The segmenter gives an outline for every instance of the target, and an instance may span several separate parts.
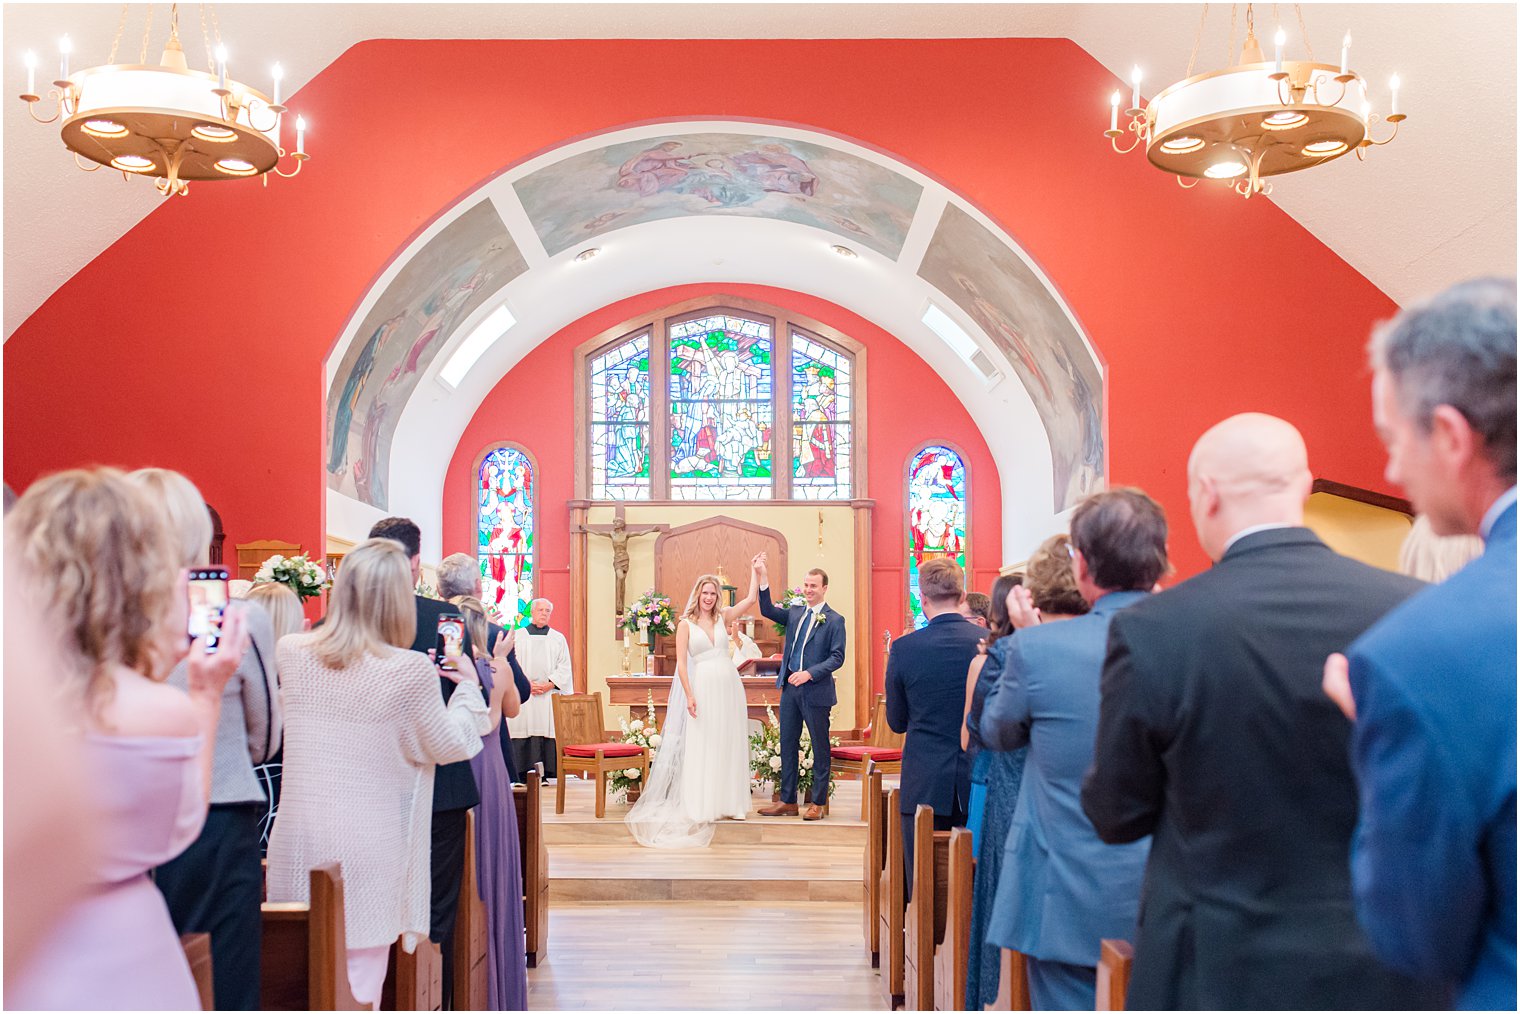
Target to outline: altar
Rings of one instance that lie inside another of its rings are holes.
[[[659,725],[663,729],[672,676],[625,675],[619,674],[606,677],[610,704],[630,706],[632,718],[642,718],[651,693]],[[776,687],[776,676],[780,663],[777,659],[754,659],[743,668],[751,674],[741,674],[749,718],[764,723],[766,716],[766,708],[779,709],[781,691]]]

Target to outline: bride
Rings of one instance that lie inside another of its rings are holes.
[[[720,607],[721,579],[709,574],[698,578],[678,626],[676,676],[671,685],[665,726],[648,783],[625,819],[631,833],[641,845],[660,848],[703,847],[711,841],[718,818],[745,819],[751,804],[747,712],[743,687],[733,662],[726,622],[745,613],[757,600],[759,556],[753,562],[747,598],[729,608]]]

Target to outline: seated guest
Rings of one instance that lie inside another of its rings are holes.
[[[573,687],[569,647],[564,635],[549,626],[554,606],[547,598],[537,598],[531,603],[530,622],[523,632],[526,636],[519,639],[517,654],[531,684],[531,696],[525,699],[519,716],[509,724],[508,731],[515,769],[520,775],[540,764],[546,778],[556,778],[556,748],[551,695],[555,693],[573,693]]]
[[[280,747],[282,724],[274,664],[274,637],[268,614],[239,600],[227,604],[227,613],[241,613],[250,635],[249,649],[224,689],[216,738],[210,810],[199,838],[177,857],[156,870],[154,880],[165,896],[177,933],[210,933],[214,1003],[221,1010],[259,1010],[263,879],[260,823],[268,803],[254,767],[269,760]],[[204,499],[190,480],[177,472],[154,468],[133,472],[128,478],[143,489],[179,543],[178,567],[207,567],[213,527]],[[189,667],[183,661],[170,672],[167,683],[184,689]]]
[[[267,581],[250,585],[244,597],[269,615],[273,629],[273,640],[276,645],[284,636],[310,629],[310,621],[305,618],[300,599],[289,586],[279,582]],[[267,854],[268,840],[278,808],[283,751],[277,750],[273,756],[264,763],[255,765],[254,770],[268,801],[266,809],[260,821],[261,855]],[[276,653],[272,652],[267,662],[278,680]]]
[[[980,730],[989,747],[1010,751],[1028,745],[1028,756],[1002,864],[988,941],[1026,954],[1031,1003],[1034,1010],[1093,1010],[1100,941],[1133,937],[1149,840],[1114,846],[1103,844],[1080,807],[1081,781],[1091,761],[1099,707],[1099,682],[1110,620],[1143,599],[1166,570],[1166,521],[1160,506],[1138,489],[1117,489],[1088,497],[1072,513],[1068,567],[1090,612],[1067,622],[1032,625],[1009,639],[1000,676],[987,697]]]
[[[983,634],[982,628],[965,620],[958,610],[963,592],[963,570],[950,558],[936,557],[921,564],[918,581],[928,625],[894,639],[889,652],[885,680],[887,722],[894,732],[905,733],[899,795],[907,872],[913,870],[913,814],[920,803],[933,807],[937,831],[965,824],[969,794],[969,767],[960,742],[965,675]]]
[[[1360,819],[1350,860],[1358,915],[1376,953],[1393,966],[1454,985],[1463,1009],[1516,1009],[1516,289],[1514,279],[1488,279],[1463,284],[1401,314],[1372,341],[1374,417],[1388,451],[1387,479],[1403,486],[1438,536],[1481,536],[1485,554],[1437,587],[1426,589],[1390,613],[1351,646],[1349,665],[1338,659],[1340,699],[1354,717],[1353,760],[1360,792]]]
[[[966,619],[985,629],[990,627],[990,596],[980,592],[968,592],[960,605],[959,611]]]
[[[22,577],[37,593],[40,614],[59,631],[61,665],[54,674],[62,698],[83,730],[82,750],[98,798],[96,857],[84,874],[90,890],[37,945],[30,962],[12,982],[4,1001],[9,1009],[200,1009],[196,987],[164,899],[147,874],[195,842],[205,822],[223,691],[248,645],[243,615],[235,611],[226,618],[218,651],[208,654],[201,638],[187,646],[188,592],[179,538],[164,521],[162,507],[116,469],[62,471],[29,486],[5,521]],[[183,658],[187,661],[187,691],[164,684],[168,671]]]
[[[733,660],[736,667],[750,660],[762,658],[763,654],[758,647],[756,643],[743,629],[743,617],[735,616],[730,621],[727,628],[728,635],[733,648]]]
[[[1200,437],[1188,462],[1189,501],[1199,544],[1215,563],[1211,569],[1119,613],[1110,623],[1094,757],[1082,791],[1083,808],[1102,839],[1114,845],[1153,836],[1127,1003],[1134,1009],[1382,1009],[1439,1007],[1442,994],[1382,966],[1355,920],[1348,859],[1356,816],[1356,784],[1349,764],[1350,722],[1320,691],[1324,662],[1419,586],[1412,580],[1337,555],[1302,524],[1312,480],[1303,439],[1291,424],[1265,414],[1227,418]]]
[[[353,996],[362,1003],[378,1003],[390,947],[399,938],[408,953],[430,932],[428,826],[436,764],[467,761],[479,751],[490,723],[473,662],[462,656],[448,657],[438,669],[424,654],[406,650],[414,641],[413,579],[406,552],[391,539],[367,539],[346,555],[331,592],[328,614],[320,630],[283,638],[278,650],[287,725],[281,808],[269,847],[268,900],[308,902],[310,868],[340,862],[344,884],[348,973]],[[447,706],[436,687],[439,678],[459,681]]]

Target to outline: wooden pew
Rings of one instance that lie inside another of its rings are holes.
[[[1133,962],[1133,947],[1128,941],[1107,939],[1101,941],[1099,962],[1097,974],[1096,1011],[1126,1011],[1126,1000]]]
[[[487,965],[488,934],[486,906],[481,896],[478,874],[477,831],[477,810],[469,810],[467,814],[465,837],[464,869],[458,912],[453,939],[452,965],[454,1009],[474,1011],[485,1010],[488,1000]]]
[[[934,950],[945,932],[950,832],[933,830],[934,813],[930,806],[919,804],[914,815],[915,837],[914,864],[911,873],[911,896],[905,912],[904,1010],[932,1010],[934,1003]]]
[[[864,788],[867,829],[863,868],[864,936],[872,967],[878,967],[880,962],[880,930],[879,919],[880,881],[886,853],[885,794],[882,790],[882,772],[868,759]]]
[[[899,807],[899,788],[888,791],[885,807],[885,858],[879,881],[878,910],[881,981],[883,992],[890,1009],[894,1009],[904,1001],[904,925],[905,909],[904,854]]]
[[[202,1010],[208,1011],[215,1010],[210,937],[209,933],[186,933],[179,937],[197,990]]]
[[[529,968],[537,967],[547,950],[548,928],[548,894],[549,890],[548,851],[543,832],[540,776],[536,770],[526,772],[524,786],[514,786],[514,800],[517,810],[521,866],[524,889],[524,923],[526,931],[526,963]]]
[[[974,863],[971,832],[965,828],[955,828],[950,832],[948,846],[948,874],[945,893],[945,921],[941,942],[934,948],[934,1009],[945,1011],[965,1011],[965,991],[970,955]]]
[[[1029,992],[1026,956],[1020,952],[1002,948],[999,971],[999,993],[987,1010],[1027,1011],[1032,1009]]]
[[[352,997],[347,971],[347,953],[342,878],[339,864],[333,863],[310,870],[310,903],[266,902],[262,905],[261,1001],[265,1010],[367,1010]]]
[[[391,946],[387,973],[381,996],[382,1010],[435,1011],[443,1008],[442,955],[439,946],[424,938],[418,944],[414,953],[406,953],[399,940]]]

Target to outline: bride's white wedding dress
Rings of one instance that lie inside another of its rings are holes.
[[[696,622],[689,624],[687,674],[697,706],[696,717],[688,716],[686,697],[678,676],[673,678],[662,737],[648,782],[625,819],[632,835],[643,846],[666,848],[702,847],[711,842],[715,821],[726,817],[745,819],[751,804],[750,779],[748,768],[748,722],[743,686],[733,662],[728,635],[719,623],[716,644]]]

